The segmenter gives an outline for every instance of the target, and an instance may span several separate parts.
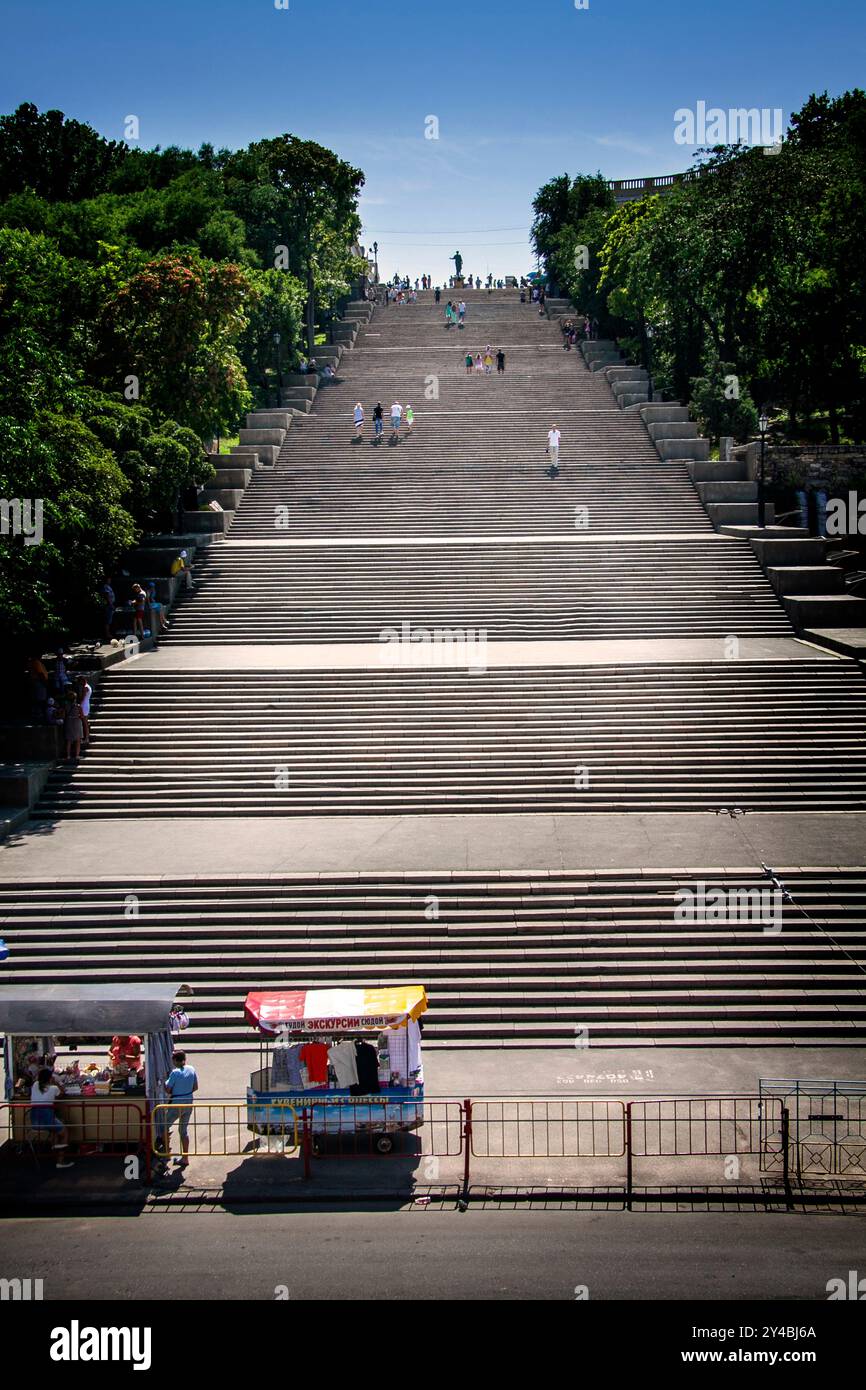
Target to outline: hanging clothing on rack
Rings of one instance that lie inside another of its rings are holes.
[[[353,1094],[378,1094],[380,1089],[378,1071],[378,1055],[376,1049],[368,1042],[358,1039],[355,1044],[355,1055],[358,1083],[351,1088]]]
[[[299,1044],[276,1044],[272,1057],[271,1086],[283,1086],[298,1089],[302,1086],[301,1069],[301,1048]]]
[[[418,1021],[410,1018],[406,1031],[407,1035],[408,1071],[410,1075],[421,1068],[421,1053],[420,1049],[421,1033]]]
[[[355,1043],[348,1039],[332,1045],[328,1050],[328,1061],[334,1070],[338,1088],[349,1088],[357,1084],[359,1079],[356,1062]]]
[[[411,1019],[407,1026],[386,1030],[380,1037],[380,1047],[385,1041],[389,1054],[389,1064],[391,1073],[398,1073],[401,1079],[401,1084],[407,1084],[412,1074],[419,1071],[421,1067],[421,1032],[417,1021]]]
[[[307,1066],[308,1079],[310,1086],[319,1086],[327,1084],[328,1076],[328,1049],[326,1045],[321,1043],[306,1043],[300,1050],[300,1059]]]
[[[397,1073],[403,1083],[408,1077],[408,1036],[406,1027],[401,1027],[394,1029],[388,1029],[383,1035],[387,1042],[390,1070],[392,1074]]]

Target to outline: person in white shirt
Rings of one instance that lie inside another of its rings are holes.
[[[403,406],[396,402],[392,404],[390,414],[393,437],[399,438],[399,433],[403,412]]]
[[[83,732],[83,744],[88,745],[90,738],[89,719],[92,693],[92,687],[84,676],[79,680],[79,698],[81,709]]]
[[[554,424],[548,433],[548,453],[550,458],[551,472],[555,474],[559,468],[559,453],[561,433],[557,426]]]
[[[360,437],[363,433],[364,421],[364,410],[361,402],[357,402],[354,408],[354,419],[355,433],[356,437]]]
[[[31,1087],[30,1127],[36,1133],[43,1131],[55,1134],[54,1148],[57,1152],[56,1168],[61,1169],[73,1166],[72,1162],[67,1159],[65,1151],[68,1145],[68,1130],[55,1111],[55,1102],[61,1094],[61,1088],[55,1084],[51,1068],[46,1067],[41,1069]]]

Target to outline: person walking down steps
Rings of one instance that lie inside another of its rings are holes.
[[[556,478],[559,474],[559,453],[561,438],[561,433],[557,426],[554,424],[548,433],[548,438],[547,451],[549,456],[550,462],[548,473],[551,478]]]

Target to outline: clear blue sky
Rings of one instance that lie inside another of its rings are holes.
[[[65,0],[5,0],[2,28],[6,53],[0,87],[3,111],[29,100],[87,121],[107,136],[122,137],[125,116],[139,116],[142,145],[240,145],[285,131],[328,145],[368,175],[362,203],[366,241],[379,240],[381,271],[445,277],[450,253],[459,248],[472,273],[519,274],[532,267],[527,240],[532,195],[555,173],[602,170],[610,178],[670,173],[691,163],[691,152],[674,143],[674,111],[704,101],[710,106],[797,109],[812,90],[837,93],[866,81],[866,2],[855,0],[589,0],[589,9],[577,10],[573,0],[442,0],[432,5],[406,0],[290,0],[288,10],[276,10],[273,0]],[[433,115],[439,121],[439,140],[425,139],[425,119]]]

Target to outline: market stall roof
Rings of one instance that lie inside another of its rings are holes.
[[[44,985],[35,986],[0,985],[0,1034],[88,1035],[142,1034],[160,1031],[168,1027],[170,1009],[181,986],[177,984],[81,985]]]
[[[385,988],[360,989],[356,988],[276,991],[250,993],[245,1002],[245,1016],[251,1024],[267,1034],[283,1028],[298,1032],[336,1032],[402,1026],[427,1011],[426,989],[418,984]]]

